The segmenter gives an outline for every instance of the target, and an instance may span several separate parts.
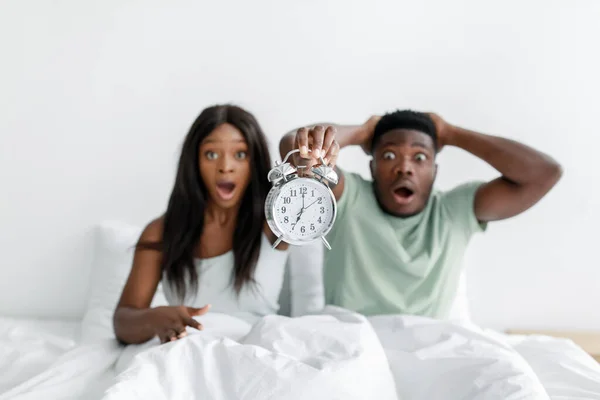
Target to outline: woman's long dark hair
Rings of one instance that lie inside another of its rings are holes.
[[[201,141],[222,123],[229,123],[241,131],[248,145],[251,168],[250,182],[243,196],[236,223],[233,239],[234,267],[232,280],[235,290],[238,295],[244,284],[254,282],[254,272],[259,254],[264,223],[264,203],[271,186],[267,178],[270,167],[270,157],[266,137],[254,116],[240,107],[229,105],[216,105],[203,110],[191,127],[183,143],[175,182],[164,218],[164,225],[161,243],[139,243],[137,248],[152,248],[162,251],[162,270],[168,282],[176,291],[179,298],[184,301],[188,289],[196,293],[198,282],[198,276],[194,262],[194,252],[204,229],[204,216],[209,194],[201,177],[199,169],[199,149]]]

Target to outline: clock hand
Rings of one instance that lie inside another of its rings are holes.
[[[318,201],[318,199],[316,200],[309,205],[305,208],[303,209],[305,210],[309,208],[313,205]]]
[[[301,209],[297,216],[297,220],[292,225],[292,230],[294,230],[295,226],[296,226],[300,219],[302,214],[303,214],[304,209],[305,208]]]
[[[297,216],[297,220],[292,225],[292,229],[293,231],[295,227],[299,221],[305,209],[304,205],[305,203],[305,196],[303,192],[302,195],[302,207],[300,211]]]

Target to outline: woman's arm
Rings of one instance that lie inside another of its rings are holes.
[[[161,251],[154,250],[136,249],[134,256],[133,265],[114,314],[114,328],[116,336],[120,341],[127,343],[142,343],[154,337],[156,333],[152,325],[152,319],[150,305],[160,280],[161,268]],[[145,228],[138,242],[152,242],[159,243],[162,238],[162,219],[156,219]]]
[[[129,344],[136,344],[146,342],[158,334],[162,343],[185,336],[185,326],[191,326],[197,329],[202,329],[202,325],[191,317],[204,314],[208,310],[208,306],[199,309],[190,307],[165,307],[149,308],[157,287],[161,279],[161,251],[152,249],[136,249],[132,268],[118,304],[114,314],[113,323],[116,336],[120,341]],[[162,240],[163,222],[161,217],[151,222],[145,229],[138,242],[158,243]]]

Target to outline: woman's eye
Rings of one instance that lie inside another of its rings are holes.
[[[427,156],[423,153],[419,153],[415,156],[415,160],[422,162],[423,161],[427,160]]]
[[[382,157],[383,157],[384,160],[394,160],[396,157],[394,153],[389,151],[385,152],[384,152]]]
[[[218,154],[215,152],[211,151],[207,151],[205,154],[206,158],[209,160],[214,160],[218,158]]]
[[[239,160],[243,160],[247,158],[247,152],[245,151],[240,151],[236,153],[235,157]]]

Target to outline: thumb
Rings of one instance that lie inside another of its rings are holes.
[[[208,304],[201,308],[187,307],[188,313],[192,316],[198,316],[206,314],[209,310],[211,306],[212,305]]]

